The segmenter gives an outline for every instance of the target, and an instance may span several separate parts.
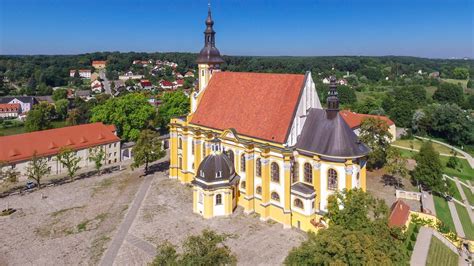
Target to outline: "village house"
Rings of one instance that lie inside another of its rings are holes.
[[[22,114],[26,113],[32,109],[34,105],[38,104],[38,103],[37,99],[33,96],[7,96],[3,97],[0,97],[0,104],[20,104],[20,113],[22,113]]]
[[[189,71],[185,73],[184,77],[186,78],[190,77],[194,77],[194,73],[191,71]]]
[[[26,169],[34,154],[38,157],[45,158],[52,175],[66,173],[67,169],[58,161],[56,157],[62,148],[69,148],[73,150],[76,156],[80,158],[79,167],[93,167],[94,162],[89,161],[90,149],[97,148],[103,149],[105,153],[104,164],[106,165],[118,162],[120,161],[120,140],[116,135],[116,131],[115,126],[101,123],[87,124],[33,132],[8,136],[0,137],[0,161],[7,163],[4,168],[11,168],[20,173],[20,180],[26,180]]]
[[[172,82],[164,80],[160,81],[160,87],[163,89],[173,89],[174,84]]]
[[[358,137],[360,133],[360,127],[364,119],[371,118],[379,119],[386,122],[388,126],[388,131],[391,135],[392,136],[390,140],[390,142],[394,142],[396,139],[396,126],[394,122],[386,116],[376,115],[363,114],[352,112],[349,110],[344,110],[340,112],[340,114],[343,118],[345,121]]]
[[[18,118],[21,112],[21,107],[19,103],[14,103],[12,104],[0,104],[0,118]]]
[[[74,70],[70,70],[70,77],[74,77],[76,72],[77,71],[80,77],[83,78],[90,79],[91,77],[91,70],[87,69],[78,69],[80,70],[72,69]]]
[[[105,69],[106,67],[106,61],[97,60],[93,60],[95,61],[92,61],[92,66],[96,69]]]
[[[90,86],[91,86],[91,88],[92,92],[96,93],[100,93],[103,92],[103,86],[102,82],[98,81],[100,80],[96,80],[92,82]]]
[[[152,90],[153,88],[153,87],[152,83],[148,80],[141,80],[139,84],[142,89],[145,90]]]

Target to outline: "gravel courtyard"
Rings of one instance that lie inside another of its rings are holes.
[[[98,263],[117,226],[122,219],[142,179],[138,178],[138,173],[131,173],[129,170],[93,177],[54,187],[47,187],[29,194],[11,196],[0,199],[0,209],[4,209],[7,204],[19,211],[8,217],[0,217],[0,265],[94,265]]]
[[[174,244],[180,244],[189,235],[198,234],[204,229],[208,228],[221,233],[233,234],[235,238],[229,239],[226,243],[237,256],[239,265],[276,265],[281,264],[291,248],[297,246],[306,239],[306,234],[295,229],[283,229],[282,225],[271,222],[261,222],[257,215],[245,215],[239,207],[231,217],[206,220],[192,212],[192,189],[188,186],[180,184],[178,180],[170,180],[164,172],[155,173],[153,182],[132,226],[129,231],[129,236],[122,246],[115,261],[115,265],[144,265],[151,261],[153,257],[152,252],[146,252],[146,244],[143,248],[144,242],[148,243],[150,251],[151,243],[154,247],[166,240]]]

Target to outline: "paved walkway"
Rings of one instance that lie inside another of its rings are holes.
[[[427,258],[429,250],[432,234],[432,232],[430,228],[425,227],[421,227],[419,232],[417,238],[411,258],[410,263],[410,265],[422,266],[426,265]]]
[[[394,144],[391,144],[392,147],[396,147],[396,148],[410,151],[419,152],[419,150],[406,147]],[[454,156],[452,154],[440,153],[441,156],[450,157]],[[455,156],[461,159],[467,159],[467,158],[461,155],[459,155]]]
[[[468,153],[455,147],[443,142],[436,140],[422,137],[416,136],[415,136],[416,138],[424,140],[429,140],[436,143],[440,144],[452,149],[461,154],[466,158],[472,169],[473,168],[474,170],[474,158]]]
[[[453,201],[449,201],[447,202],[451,213],[451,216],[453,220],[455,227],[456,232],[459,237],[464,238],[465,238],[465,234],[463,229],[462,224],[460,220],[456,209],[455,204]]]
[[[434,202],[433,195],[425,191],[422,191],[422,199],[424,211],[425,213],[429,213],[435,216],[436,216],[436,211]]]
[[[464,203],[465,203],[465,207],[468,213],[472,223],[474,223],[474,215],[471,207],[469,201],[468,201],[463,189],[462,189],[461,185],[462,186],[458,178],[456,177],[454,177],[455,183],[457,188],[461,195],[461,197]]]
[[[132,242],[133,245],[140,241],[134,241],[136,237],[134,237],[127,234],[131,226],[146,195],[151,185],[153,179],[153,175],[149,175],[145,177],[136,194],[132,204],[127,213],[125,218],[122,222],[116,234],[113,238],[108,248],[104,254],[100,263],[101,266],[106,266],[113,265],[115,259],[117,255],[120,248],[128,235],[128,242]]]

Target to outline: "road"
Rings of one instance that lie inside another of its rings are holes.
[[[468,153],[455,147],[443,142],[437,140],[421,137],[419,136],[415,136],[416,138],[424,140],[429,140],[436,143],[443,145],[454,150],[464,156],[467,160],[470,166],[474,169],[474,158]]]
[[[108,94],[112,95],[112,93],[109,80],[107,79],[106,74],[104,69],[103,69],[99,71],[99,75],[100,77],[103,81],[103,86],[106,94]]]

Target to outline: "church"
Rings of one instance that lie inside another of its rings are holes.
[[[204,46],[197,57],[199,84],[190,97],[191,109],[187,116],[172,118],[170,124],[170,178],[193,186],[193,212],[207,219],[219,216],[230,216],[239,205],[243,208],[245,214],[257,213],[262,221],[272,220],[282,224],[284,228],[294,227],[304,231],[317,231],[322,216],[327,210],[327,196],[344,189],[361,188],[366,190],[366,157],[370,149],[360,141],[339,113],[339,103],[335,77],[331,81],[326,110],[322,108],[311,74],[287,74],[226,72],[219,70],[224,61],[216,47],[214,24],[209,7],[204,34]]]

